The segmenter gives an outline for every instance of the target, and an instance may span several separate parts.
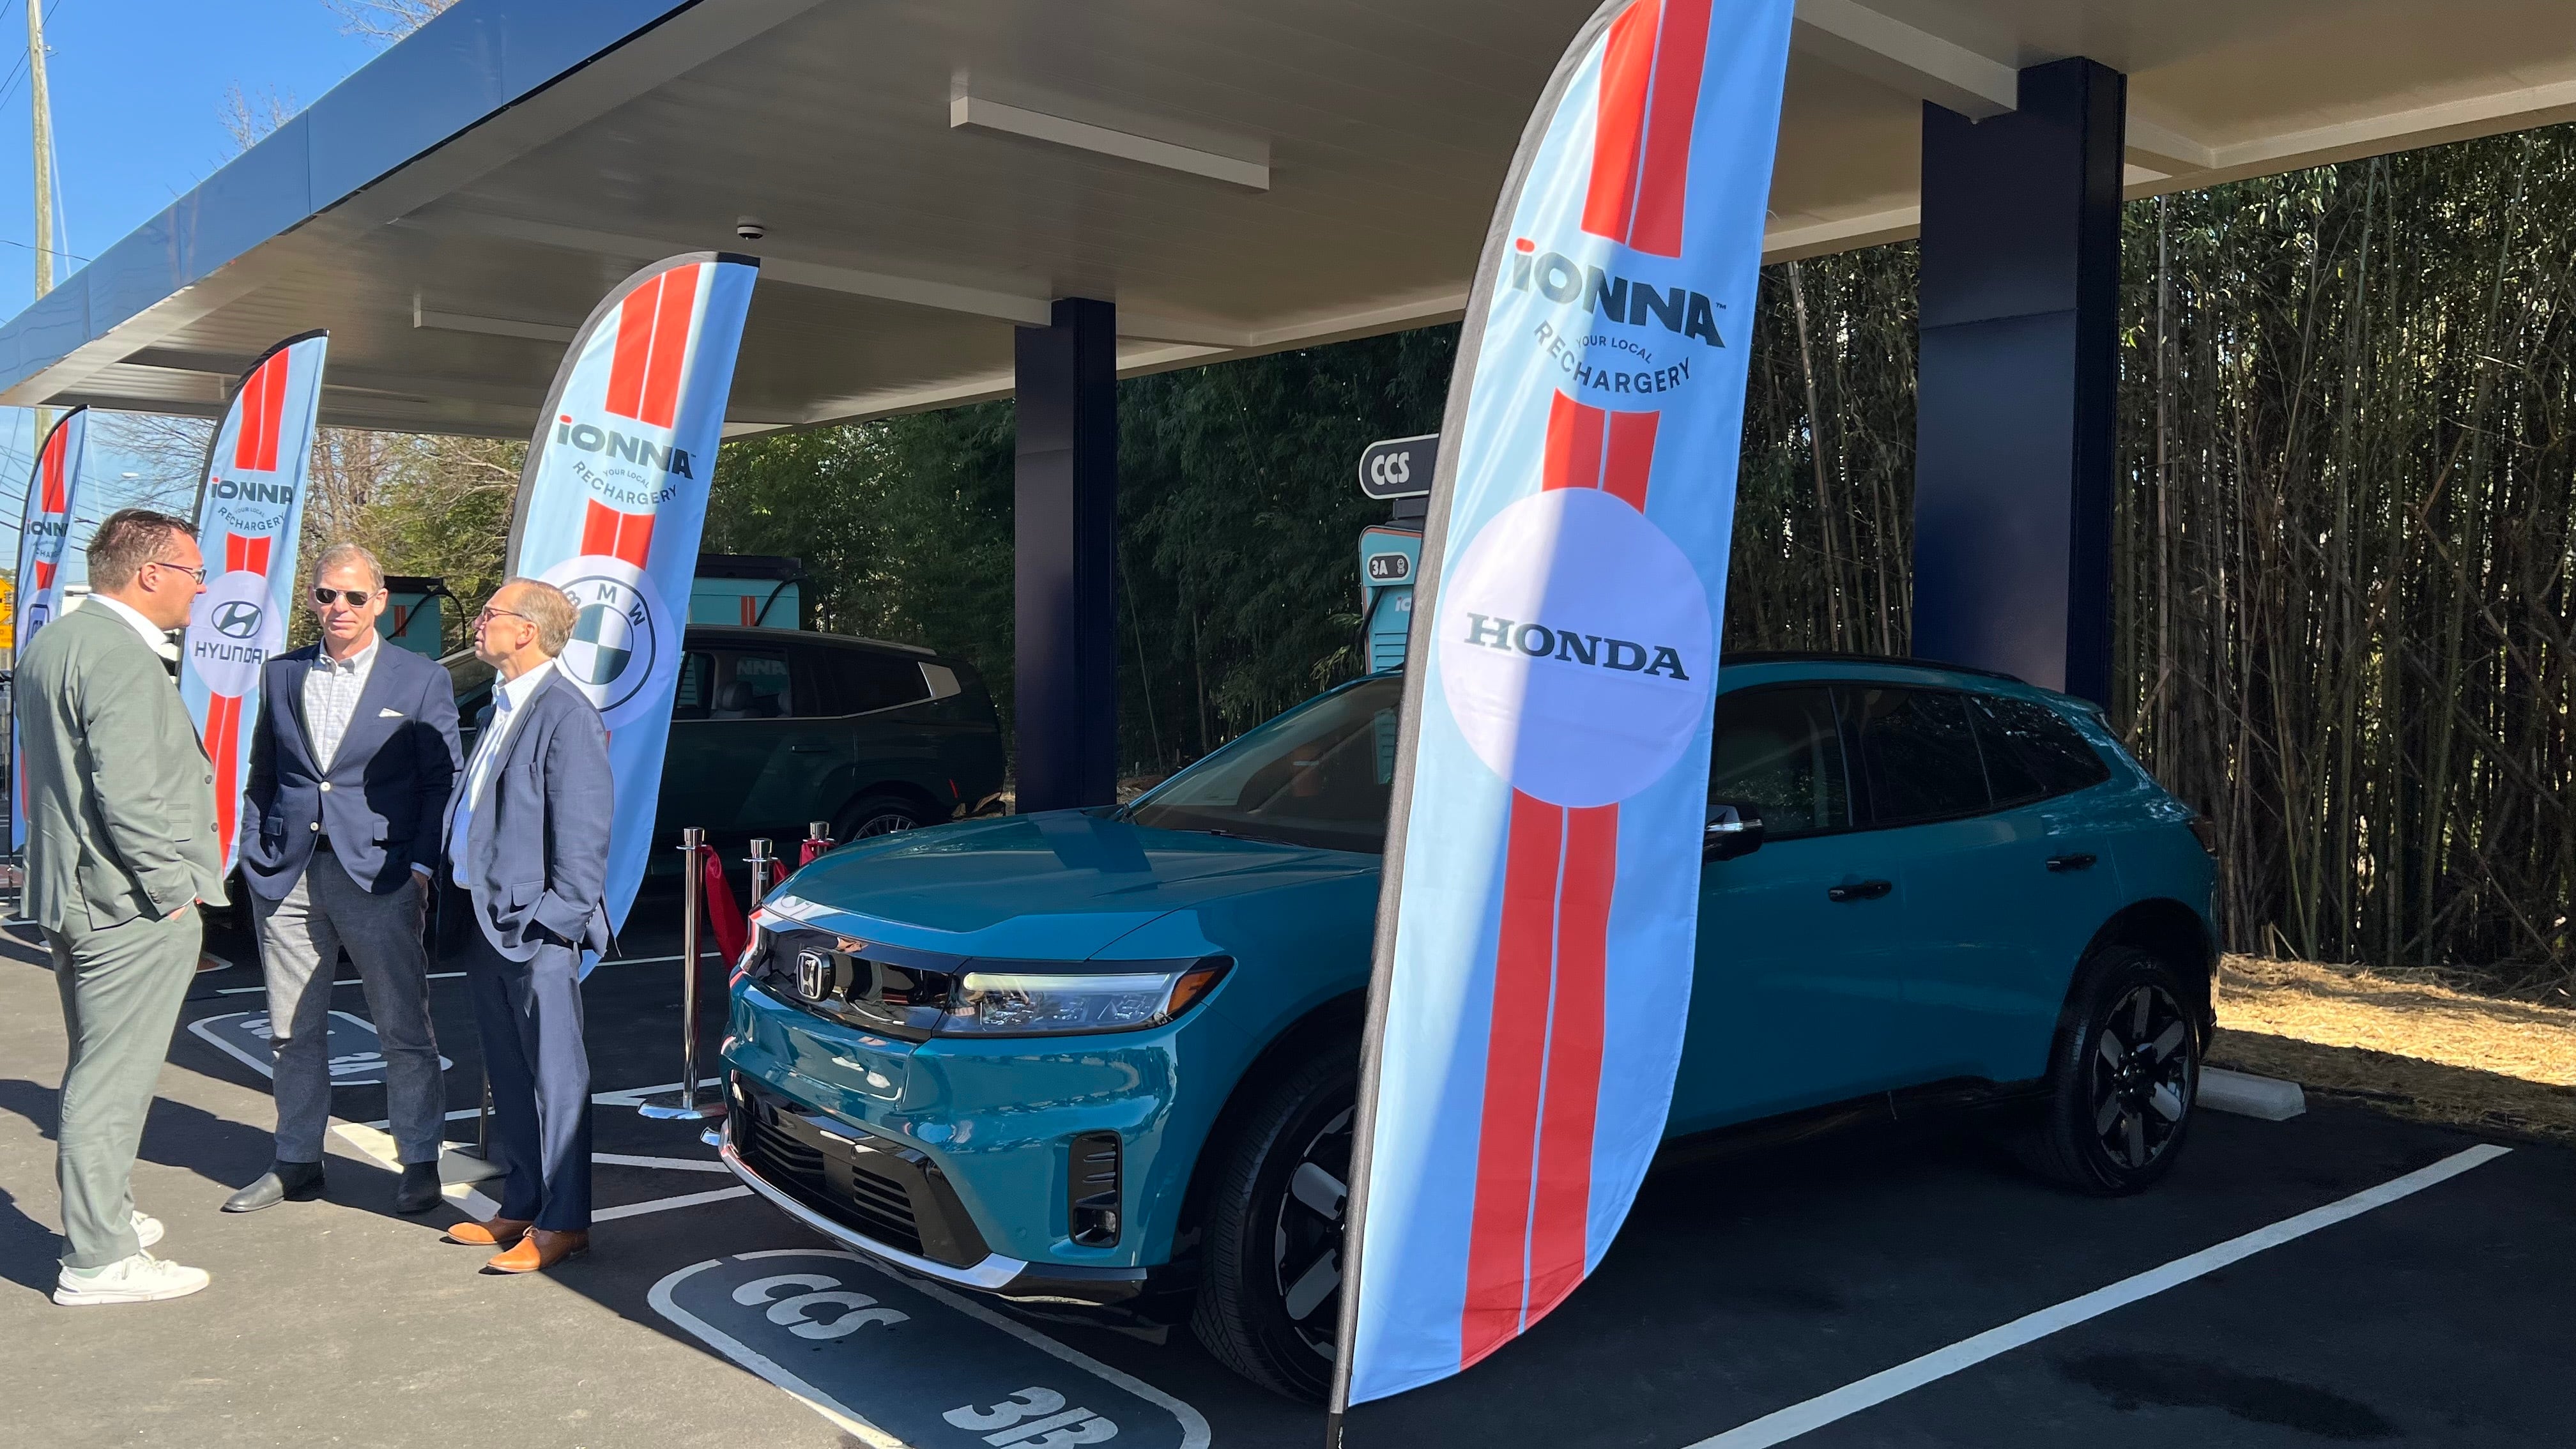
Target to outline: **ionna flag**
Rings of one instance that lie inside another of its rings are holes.
[[[63,583],[62,561],[81,478],[89,410],[77,407],[56,422],[41,444],[26,491],[14,581],[13,642],[17,657],[23,658],[38,629],[59,614]],[[23,852],[26,841],[26,816],[23,772],[19,770],[16,722],[13,712],[10,737],[12,793],[9,848],[13,854]]]
[[[704,513],[740,336],[757,270],[756,258],[692,252],[635,273],[601,302],[577,334],[557,374],[524,468],[508,545],[509,573],[552,582],[570,595],[579,610],[573,637],[557,661],[559,670],[585,691],[607,725],[615,794],[606,900],[612,928],[621,926],[646,867]]]
[[[266,660],[283,647],[299,590],[297,551],[328,335],[317,330],[275,344],[240,378],[203,468],[195,519],[208,573],[207,590],[196,598],[182,643],[180,691],[214,768],[219,840],[227,871],[237,860],[243,801]]]
[[[1663,1131],[1681,1046],[1694,952],[1710,727],[1749,343],[1793,0],[1612,0],[1577,35],[1525,132],[1478,269],[1443,428],[1413,634],[1355,1137],[1352,1223],[1357,1288],[1345,1281],[1336,1409],[1459,1373],[1527,1330],[1582,1282],[1618,1230]]]

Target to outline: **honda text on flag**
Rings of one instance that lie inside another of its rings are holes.
[[[1223,1361],[1273,1390],[1320,1398],[1333,1365],[1359,1045],[1394,770],[1402,676],[1387,672],[1340,687],[1256,729],[1126,806],[965,821],[855,843],[806,866],[769,899],[731,987],[725,1159],[762,1197],[813,1228],[875,1258],[1039,1312],[1190,1325]],[[1717,684],[1695,970],[1668,1139],[1854,1102],[1987,1101],[2034,1167],[2085,1193],[2133,1192],[2165,1173],[2185,1142],[2212,1015],[2214,865],[2199,820],[2124,753],[2088,704],[2003,677],[1894,659],[1745,655],[1726,658]]]

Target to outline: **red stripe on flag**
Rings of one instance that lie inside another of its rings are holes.
[[[225,572],[238,571],[246,566],[248,538],[228,531],[224,537]]]
[[[1561,1302],[1584,1279],[1594,1135],[1604,1043],[1607,932],[1617,864],[1618,806],[1568,809],[1555,938],[1555,964],[1529,1251],[1526,1327]]]
[[[41,463],[42,482],[42,513],[50,515],[62,514],[68,510],[64,465],[68,434],[58,428],[48,440]]]
[[[1658,43],[1650,112],[1646,120],[1642,165],[1629,243],[1637,251],[1673,258],[1681,254],[1689,159],[1711,17],[1710,0],[1664,0],[1664,18]]]
[[[252,572],[265,576],[268,572],[274,538],[269,537],[258,537],[245,540],[245,559],[243,567]]]
[[[1581,229],[1622,243],[1628,239],[1635,202],[1637,174],[1661,0],[1640,0],[1611,24],[1602,65],[1593,156]]]
[[[1542,490],[1599,487],[1604,428],[1604,410],[1577,402],[1560,391],[1552,397],[1543,463]]]
[[[653,334],[651,357],[637,419],[649,425],[668,428],[673,422],[686,360],[688,339],[699,275],[698,266],[690,265],[665,273]]]
[[[639,568],[645,567],[656,515],[648,513],[624,513],[593,500],[586,503],[580,552],[584,555],[617,557]]]
[[[1656,412],[1613,412],[1608,415],[1608,435],[1602,487],[1641,512],[1645,505],[1660,414]]]
[[[256,369],[246,381],[237,402],[239,410],[234,466],[239,470],[273,472],[277,469],[283,404],[286,394],[290,352],[280,352]]]
[[[667,272],[640,285],[621,302],[611,368],[605,394],[605,408],[613,415],[637,418],[652,348],[653,322]]]
[[[239,800],[237,774],[239,759],[237,740],[242,699],[234,696],[212,695],[209,699],[204,742],[214,768],[219,850],[228,860],[235,838]]]
[[[58,564],[39,561],[35,564],[37,576],[37,589],[41,592],[52,588],[54,577],[58,569]]]
[[[1525,1300],[1530,1202],[1548,1027],[1548,1002],[1566,810],[1515,790],[1508,820],[1504,886],[1486,1060],[1483,1114],[1474,1189],[1465,1298],[1461,1324],[1461,1366],[1471,1365],[1520,1333]]]

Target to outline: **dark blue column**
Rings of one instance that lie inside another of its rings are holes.
[[[1018,808],[1025,812],[1114,802],[1116,763],[1114,572],[1116,512],[1116,342],[1113,304],[1069,298],[1054,302],[1051,327],[1020,327],[1016,334],[1015,709]]]
[[[1928,103],[1924,110],[1913,642],[1916,656],[1998,669],[2099,702],[2109,691],[2110,504],[2114,470],[2120,205],[2123,172],[2125,76],[2079,57],[2020,72],[2018,111],[1975,122]]]

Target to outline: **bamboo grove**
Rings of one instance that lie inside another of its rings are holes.
[[[2560,127],[2129,204],[2125,217],[2120,439],[2114,555],[2117,678],[2109,715],[2145,762],[2222,829],[2221,912],[2229,948],[2386,965],[2468,967],[2491,985],[2568,989],[2570,877],[2576,877],[2576,742],[2570,739],[2572,404],[2576,404],[2576,128]],[[1121,389],[1120,701],[1126,769],[1155,774],[1201,753],[1352,669],[1357,529],[1384,512],[1359,498],[1350,468],[1366,440],[1436,428],[1457,332],[1440,328],[1129,381]],[[1914,249],[1900,245],[1767,269],[1755,331],[1727,624],[1729,646],[1907,651],[1915,365]],[[1007,709],[1010,654],[1010,405],[1001,403],[726,446],[708,546],[807,556],[823,626],[921,640],[980,659]]]
[[[2115,724],[2162,780],[2217,821],[2224,841],[2220,906],[2230,948],[2392,966],[2464,967],[2496,987],[2570,988],[2569,904],[2576,871],[2576,740],[2571,738],[2571,568],[2576,568],[2576,128],[2560,127],[2130,204],[2125,217],[2120,459],[2114,529]],[[1911,249],[1896,246],[1767,273],[1728,623],[1738,644],[1903,649],[1913,330]]]

